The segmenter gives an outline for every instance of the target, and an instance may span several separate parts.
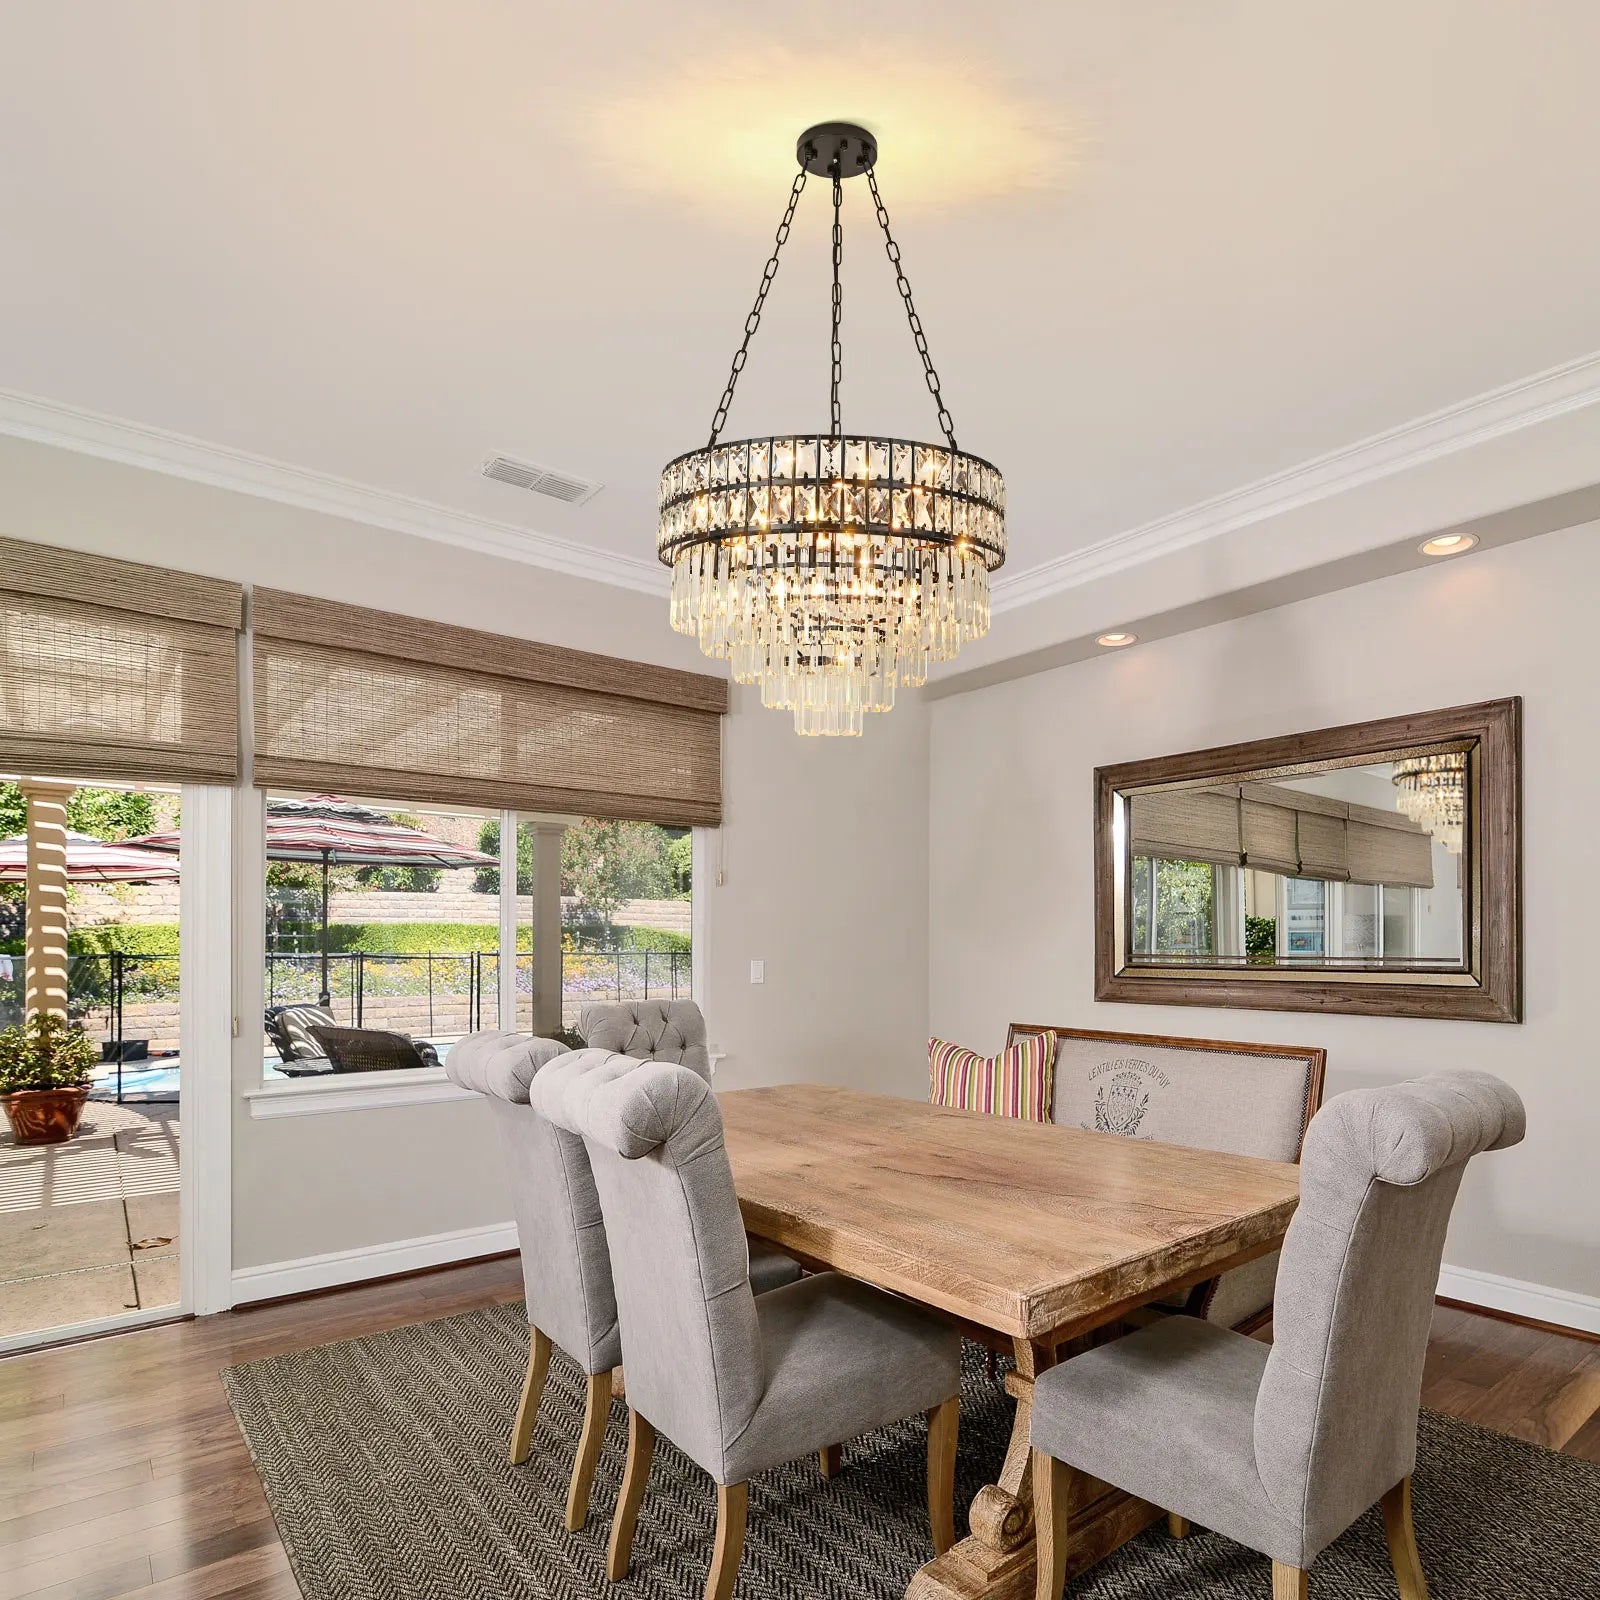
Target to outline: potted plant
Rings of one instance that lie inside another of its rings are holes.
[[[23,1023],[0,1032],[0,1095],[18,1145],[64,1142],[76,1133],[88,1094],[99,1051],[79,1027],[57,1014],[38,1011]]]

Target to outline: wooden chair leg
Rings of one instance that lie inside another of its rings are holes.
[[[1167,1515],[1167,1521],[1169,1536],[1175,1539],[1181,1539],[1187,1537],[1192,1531],[1191,1523],[1186,1519],[1170,1511]]]
[[[927,1413],[928,1433],[927,1490],[930,1525],[935,1556],[942,1555],[955,1543],[954,1507],[954,1483],[959,1427],[959,1397],[954,1397]]]
[[[1390,1556],[1402,1600],[1428,1600],[1427,1589],[1415,1538],[1412,1509],[1411,1481],[1408,1476],[1382,1497],[1381,1508]]]
[[[833,1444],[822,1448],[818,1453],[820,1475],[825,1479],[831,1479],[837,1476],[842,1469],[842,1444]]]
[[[1273,1561],[1273,1600],[1308,1600],[1308,1583],[1309,1575],[1306,1570]]]
[[[747,1517],[747,1483],[728,1486],[718,1485],[718,1512],[714,1553],[704,1592],[705,1600],[730,1600],[742,1557]]]
[[[1071,1469],[1044,1452],[1032,1451],[1033,1502],[1036,1542],[1035,1600],[1062,1600],[1068,1553],[1065,1534],[1068,1511],[1068,1497],[1072,1476]]]
[[[619,1581],[628,1575],[636,1523],[652,1464],[656,1433],[652,1425],[637,1412],[630,1410],[628,1448],[622,1484],[613,1519],[607,1554],[607,1576],[610,1581]]]
[[[609,1371],[588,1376],[585,1414],[574,1462],[566,1510],[566,1526],[569,1531],[579,1531],[586,1522],[591,1488],[609,1419],[611,1396],[611,1375]]]
[[[520,1465],[526,1461],[530,1453],[532,1436],[547,1374],[551,1348],[549,1339],[537,1327],[530,1325],[530,1354],[524,1382],[510,1437],[509,1456],[511,1464]]]

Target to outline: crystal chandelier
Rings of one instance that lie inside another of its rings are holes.
[[[1467,755],[1464,751],[1409,757],[1396,762],[1392,780],[1397,790],[1397,804],[1401,813],[1423,828],[1455,855],[1461,854],[1466,810]]]
[[[676,631],[696,635],[705,654],[730,661],[736,682],[761,684],[764,706],[792,710],[798,732],[811,735],[860,735],[865,712],[891,710],[897,685],[922,685],[931,661],[953,659],[964,642],[984,636],[990,623],[989,574],[1004,563],[1004,479],[988,461],[959,450],[875,176],[876,140],[856,125],[829,122],[806,130],[796,147],[800,166],[705,446],[673,459],[661,473],[657,554],[672,570],[671,622]],[[828,431],[721,441],[722,429],[808,175],[827,177],[832,191],[831,425]],[[841,207],[843,180],[864,173],[946,442],[938,445],[843,430],[841,419]]]

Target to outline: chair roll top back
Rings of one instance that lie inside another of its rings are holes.
[[[501,1134],[517,1225],[529,1320],[590,1374],[612,1369],[620,1359],[620,1339],[607,1243],[598,1197],[583,1140],[543,1118],[530,1104],[535,1082],[571,1053],[557,1041],[512,1033],[486,1032],[469,1035],[451,1048],[444,1061],[446,1075],[458,1085],[486,1096]]]
[[[1489,1074],[1456,1070],[1389,1087],[1339,1094],[1312,1120],[1302,1155],[1302,1201],[1285,1238],[1278,1280],[1272,1348],[1257,1399],[1254,1427],[1256,1463],[1268,1494],[1280,1509],[1332,1537],[1413,1469],[1423,1364],[1448,1220],[1466,1163],[1474,1154],[1519,1143],[1526,1131],[1522,1102],[1509,1086]]]
[[[647,1001],[589,1005],[580,1011],[578,1031],[587,1046],[641,1059],[682,1064],[708,1080],[711,1074],[706,1024],[699,1006],[692,1001]]]
[[[764,1392],[764,1370],[746,1238],[725,1148],[721,1112],[706,1080],[681,1064],[649,1063],[617,1056],[595,1071],[569,1064],[553,1114],[566,1118],[585,1138],[606,1218],[623,1333],[629,1404],[723,1483],[728,1449],[743,1435]]]

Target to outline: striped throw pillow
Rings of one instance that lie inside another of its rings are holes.
[[[995,1057],[986,1058],[969,1049],[934,1038],[929,1040],[930,1102],[936,1105],[1034,1121],[1050,1121],[1056,1037],[1055,1033],[1025,1034]]]

